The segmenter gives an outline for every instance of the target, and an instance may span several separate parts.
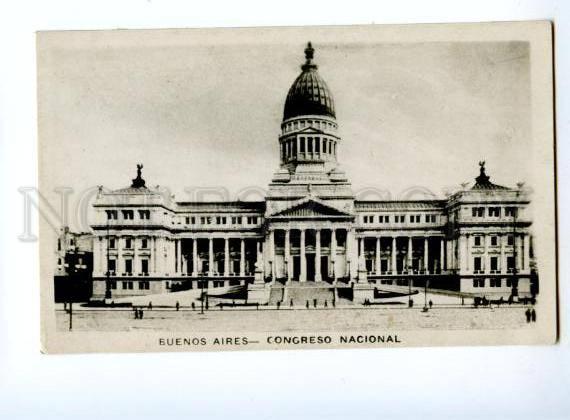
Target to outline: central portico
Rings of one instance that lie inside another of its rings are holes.
[[[341,139],[338,132],[333,98],[326,84],[317,71],[317,65],[313,63],[314,51],[310,43],[305,50],[306,62],[301,66],[302,72],[293,83],[287,96],[279,139],[280,153],[280,166],[274,175],[268,191],[265,217],[266,241],[264,248],[265,280],[284,284],[312,282],[347,283],[356,267],[354,196],[346,175],[339,167],[337,157]]]

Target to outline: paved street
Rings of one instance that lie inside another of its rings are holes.
[[[198,309],[194,311],[186,307],[177,312],[174,308],[156,308],[152,310],[144,309],[144,319],[135,319],[132,309],[127,308],[115,309],[92,309],[78,308],[73,315],[73,330],[78,331],[124,331],[149,330],[207,332],[229,332],[244,331],[255,332],[272,331],[305,332],[318,330],[323,331],[345,331],[383,329],[408,330],[425,329],[500,329],[528,327],[524,313],[527,307],[506,305],[499,307],[444,306],[435,307],[427,312],[422,312],[422,306],[418,303],[413,308],[390,306],[377,306],[369,307],[302,309],[292,310],[286,307],[279,310],[266,308],[228,309],[211,308],[202,315]],[[62,310],[57,310],[58,330],[68,330],[68,314]]]

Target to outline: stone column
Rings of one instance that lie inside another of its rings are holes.
[[[210,237],[208,238],[209,244],[208,257],[209,265],[208,276],[213,276],[214,274],[214,254],[213,239],[214,238]]]
[[[316,245],[315,266],[315,281],[317,282],[322,280],[321,267],[321,240],[320,229],[316,229]]]
[[[245,277],[245,241],[242,237],[240,240],[240,271],[239,275],[243,277],[244,275]]]
[[[375,271],[376,275],[379,275],[381,270],[381,266],[380,262],[381,256],[381,241],[380,237],[376,237],[376,243],[375,262]]]
[[[230,255],[229,250],[229,238],[225,236],[224,241],[224,276],[227,277],[229,276],[229,267],[230,269],[229,259]]]
[[[409,270],[412,270],[413,260],[413,240],[412,236],[409,236],[408,239],[408,247],[407,260],[407,264],[409,268]]]
[[[500,267],[500,273],[504,274],[507,270],[507,266],[505,258],[505,239],[509,240],[508,239],[508,236],[502,235],[499,236],[500,246],[500,263],[499,261]]]
[[[467,271],[469,272],[470,270],[470,253],[469,238],[469,234],[466,234],[465,237],[465,266]]]
[[[445,268],[445,240],[442,236],[440,239],[440,257],[439,266],[440,272],[444,272],[443,271]]]
[[[193,261],[192,276],[197,276],[198,274],[198,238],[194,238],[192,244],[193,244],[193,248],[192,253],[193,251],[193,258],[192,256]]]
[[[391,267],[390,267],[392,274],[395,274],[397,270],[397,240],[396,236],[392,237],[391,258]]]
[[[123,238],[120,236],[116,236],[117,253],[116,264],[116,276],[120,276],[125,270],[123,259],[122,250],[123,250],[122,245]]]
[[[177,273],[181,273],[181,244],[179,239],[175,239],[176,257],[176,261],[175,272]]]
[[[139,238],[135,236],[132,240],[133,249],[132,270],[133,275],[138,275],[141,271],[141,269],[139,259],[139,254],[137,246],[137,243]]]
[[[530,238],[529,234],[524,234],[523,239],[524,249],[523,258],[524,256],[523,265],[523,270],[526,272],[530,271]]]
[[[300,232],[300,282],[305,282],[306,280],[306,276],[307,272],[306,268],[305,245],[305,229],[301,229]]]
[[[290,229],[287,228],[285,231],[285,242],[284,257],[284,261],[286,273],[286,281],[289,282],[291,281],[292,271],[292,262],[290,254]]]
[[[424,240],[424,269],[426,273],[428,272],[429,268],[429,241],[427,237],[425,237]]]
[[[270,229],[269,234],[269,239],[270,265],[271,271],[270,273],[271,277],[271,281],[274,282],[275,280],[277,271],[276,270],[276,259],[275,238],[275,231]]]
[[[336,283],[337,277],[336,257],[337,251],[336,229],[332,228],[334,229],[331,229],[331,237],[330,254],[332,271],[331,275]]]
[[[347,268],[349,269],[348,272],[349,279],[355,278],[358,268],[358,245],[354,239],[354,233],[352,229],[347,228],[346,239],[346,252],[345,250]]]
[[[522,247],[523,243],[523,238],[519,236],[519,241],[515,240],[515,244],[517,247],[517,252],[516,250],[517,256],[517,272],[519,272],[520,273],[523,269],[523,251]]]
[[[155,259],[156,261],[155,254],[155,238],[150,236],[149,241],[149,246],[150,250],[149,257],[149,274],[154,275],[155,271]]]

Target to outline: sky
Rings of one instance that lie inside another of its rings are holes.
[[[135,35],[130,31],[68,33],[68,37],[54,36],[39,50],[39,104],[41,160],[48,187],[68,186],[78,193],[99,184],[114,189],[128,186],[136,174],[136,163],[144,163],[143,176],[149,185],[167,186],[179,200],[191,199],[184,189],[199,187],[224,187],[230,199],[248,187],[266,188],[279,163],[278,139],[285,98],[304,61],[305,42],[311,40],[315,49],[315,62],[333,94],[342,141],[337,154],[356,192],[372,186],[397,198],[413,187],[425,187],[439,196],[465,182],[472,182],[479,172],[478,160],[484,160],[492,182],[512,186],[521,181],[530,182],[531,119],[529,47],[525,42],[404,42],[363,42],[357,39],[327,36],[323,33],[277,37],[211,37],[198,37],[193,31],[177,31],[167,36]]]

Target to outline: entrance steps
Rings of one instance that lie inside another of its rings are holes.
[[[301,287],[290,286],[286,287],[284,294],[285,304],[290,305],[291,299],[294,306],[304,306],[308,301],[311,308],[316,300],[318,306],[323,306],[326,302],[330,306],[335,298],[334,288],[326,284],[321,286]]]

